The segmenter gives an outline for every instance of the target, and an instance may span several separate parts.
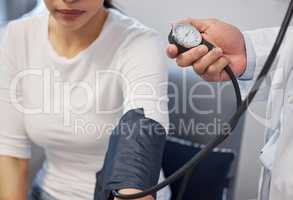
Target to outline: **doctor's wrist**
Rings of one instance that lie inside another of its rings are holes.
[[[243,73],[238,77],[241,80],[251,80],[253,79],[256,65],[256,56],[254,47],[250,37],[247,33],[243,32],[243,36],[245,43],[245,50],[246,64],[245,64]]]

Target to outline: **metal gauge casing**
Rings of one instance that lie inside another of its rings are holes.
[[[212,44],[203,39],[201,33],[193,26],[189,24],[179,23],[174,25],[173,25],[172,29],[169,35],[169,40],[170,44],[173,44],[177,46],[179,53],[182,53],[202,44],[205,44],[208,48],[210,50],[215,47]]]

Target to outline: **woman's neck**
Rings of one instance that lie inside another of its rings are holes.
[[[60,25],[55,21],[53,17],[50,17],[49,24],[49,39],[53,47],[58,54],[67,58],[71,58],[77,55],[81,51],[87,48],[100,34],[102,30],[107,17],[108,13],[106,9],[101,9],[89,22],[79,29],[74,31],[68,30]]]

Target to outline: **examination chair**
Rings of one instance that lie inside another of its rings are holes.
[[[234,152],[229,149],[218,149],[212,153],[203,161],[199,165],[195,167],[187,185],[185,192],[182,199],[207,200],[228,200],[231,181],[231,177],[229,177],[229,173],[231,169],[232,162],[234,161],[235,156]],[[166,176],[169,176],[177,170],[190,159],[190,158],[201,150],[201,146],[199,144],[190,142],[180,139],[170,137],[172,138],[168,138],[165,148],[165,151],[163,159],[163,170]],[[180,190],[182,179],[181,179],[171,184],[170,188],[172,192],[172,196],[171,200],[175,200]]]
[[[197,127],[206,127],[209,125],[214,125],[219,126],[221,122],[226,122],[236,109],[236,104],[233,89],[230,82],[222,83],[212,83],[203,82],[200,77],[196,76],[192,69],[183,70],[177,66],[169,67],[169,100],[170,123],[171,124],[163,158],[163,170],[166,177],[172,174],[201,149],[209,141],[213,138],[216,131],[211,130],[207,131],[202,130],[198,131]],[[232,136],[223,144],[213,152],[195,168],[189,181],[183,199],[190,200],[233,200],[234,186],[242,135],[243,119],[234,131]],[[172,194],[171,200],[176,200],[182,179],[179,180],[170,185]]]

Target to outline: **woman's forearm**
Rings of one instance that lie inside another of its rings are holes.
[[[133,189],[123,189],[119,191],[120,193],[125,194],[135,194],[136,193],[141,192],[141,190]],[[135,200],[153,200],[155,199],[151,196],[146,196],[146,197],[138,199]],[[121,200],[116,198],[115,198],[115,200]]]
[[[27,193],[28,167],[28,161],[26,160],[3,156],[0,156],[0,200],[26,200],[27,198]]]

